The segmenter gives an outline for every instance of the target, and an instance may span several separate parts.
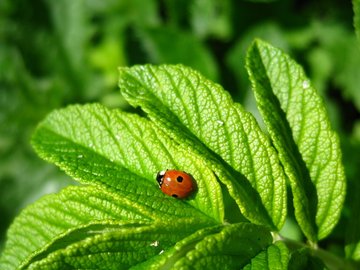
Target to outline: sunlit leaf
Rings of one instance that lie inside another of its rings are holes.
[[[284,221],[286,212],[286,199],[285,178],[277,156],[268,139],[259,127],[253,116],[242,108],[240,104],[234,103],[221,86],[210,81],[195,71],[180,65],[174,66],[170,65],[156,66],[147,65],[120,69],[120,86],[123,96],[134,106],[140,106],[157,125],[176,141],[187,146],[188,151],[204,160],[215,173],[220,181],[224,183],[239,206],[244,216],[255,223],[267,225],[272,228],[281,227]]]
[[[290,182],[294,198],[295,215],[300,226],[307,237],[314,241],[321,239],[328,235],[336,224],[339,218],[345,196],[345,178],[342,164],[339,140],[336,134],[332,129],[323,102],[305,75],[301,67],[281,51],[264,42],[258,40],[249,48],[247,65],[259,108],[272,138]]]

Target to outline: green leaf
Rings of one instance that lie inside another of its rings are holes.
[[[190,231],[195,229],[195,218],[193,222],[157,223],[150,225],[146,225],[126,224],[117,226],[98,228],[87,230],[86,233],[95,235],[68,246],[64,249],[60,249],[47,257],[30,265],[29,269],[113,269],[126,269],[159,254],[170,247],[177,241],[183,237],[188,235]]]
[[[215,220],[222,222],[224,214],[223,205],[220,187],[213,173],[203,161],[172,140],[163,132],[155,127],[147,120],[136,115],[129,114],[116,110],[110,110],[98,104],[80,106],[72,106],[52,113],[40,124],[33,137],[33,145],[40,156],[50,162],[54,163],[75,179],[84,184],[99,184],[113,187],[127,196],[137,190],[144,190],[143,195],[161,198],[166,198],[159,189],[155,179],[157,172],[166,169],[181,169],[191,174],[196,181],[197,192],[186,202]]]
[[[288,269],[289,252],[286,246],[283,242],[277,242],[272,245],[270,245],[267,249],[263,251],[253,258],[252,258],[250,263],[246,265],[243,269],[246,270],[255,270],[257,269],[262,270],[266,270],[266,269],[270,270],[274,269],[278,270],[281,269]]]
[[[352,200],[350,200],[351,204],[350,205],[351,213],[348,225],[346,229],[345,242],[346,242],[345,249],[346,257],[360,262],[360,235],[359,230],[360,222],[360,218],[358,213],[358,209],[360,204],[359,191],[360,193],[360,185],[356,183],[352,190],[353,195],[351,196]]]
[[[169,65],[155,66],[148,65],[120,69],[120,80],[119,84],[123,95],[133,106],[141,106],[151,120],[177,142],[186,145],[188,151],[204,161],[215,173],[221,182],[225,184],[230,194],[235,200],[244,216],[253,222],[259,224],[263,224],[273,229],[281,227],[284,222],[286,211],[286,197],[285,178],[276,153],[268,139],[259,127],[253,116],[247,112],[238,104],[233,102],[228,94],[218,85],[210,81],[195,71],[180,65]]]
[[[270,43],[286,51],[290,50],[289,49],[289,45],[286,39],[284,31],[275,21],[266,21],[249,28],[239,39],[234,45],[229,52],[226,58],[227,65],[231,71],[234,75],[237,82],[238,94],[243,98],[248,97],[250,90],[250,84],[245,66],[245,58],[248,47],[252,44],[254,38],[260,38],[266,40]],[[246,104],[243,105],[246,107]]]
[[[354,37],[352,32],[344,32],[340,37],[342,42],[340,44],[338,39],[334,42],[334,46],[337,50],[330,51],[330,53],[336,53],[336,61],[334,64],[336,68],[333,75],[332,79],[334,82],[335,87],[341,89],[341,94],[344,99],[349,102],[353,103],[358,111],[360,111],[360,92],[358,86],[360,83],[360,78],[358,68],[360,61],[360,50],[359,43],[355,37]]]
[[[200,40],[190,33],[181,31],[167,27],[158,27],[160,28],[144,29],[138,30],[138,34],[141,38],[142,44],[152,62],[157,64],[166,63],[182,63],[204,73],[208,77],[214,80],[218,80],[218,71],[214,57],[211,55],[209,49],[200,42]]]
[[[132,268],[132,270],[149,269],[239,269],[243,266],[255,256],[271,244],[272,240],[271,234],[267,230],[260,226],[248,223],[240,223],[232,225],[213,227],[200,230],[179,242],[172,248],[162,254]]]
[[[323,102],[305,75],[301,67],[281,51],[261,41],[257,40],[249,49],[247,59],[247,67],[249,72],[259,109],[273,141],[290,182],[294,200],[295,214],[298,222],[306,237],[313,241],[326,237],[335,226],[339,218],[345,195],[345,179],[338,137],[332,129]]]
[[[324,264],[319,258],[311,256],[311,251],[307,248],[301,248],[299,249],[298,249],[292,253],[291,258],[289,262],[289,270],[301,270],[305,269],[310,270],[327,269]]]
[[[360,223],[359,207],[360,203],[360,181],[358,181],[358,177],[360,174],[360,133],[357,134],[355,129],[354,134],[351,138],[346,140],[342,145],[344,153],[344,162],[347,166],[346,169],[348,180],[348,189],[347,200],[349,208],[350,213],[347,217],[348,220],[345,232],[345,253],[347,258],[351,259],[360,263],[360,229],[359,231]],[[360,125],[357,126],[360,128]]]
[[[58,40],[62,42],[63,51],[66,55],[67,61],[69,61],[71,67],[75,70],[79,70],[84,62],[85,45],[89,38],[91,33],[87,21],[88,20],[86,11],[85,1],[72,1],[66,0],[60,2],[46,1],[50,9],[54,27],[59,37]]]
[[[231,5],[229,0],[218,1],[214,0],[196,0],[191,2],[190,9],[191,21],[192,27],[197,36],[204,38],[208,36],[212,37],[216,37],[220,39],[224,39],[229,38],[232,31],[230,23],[231,14]]]
[[[354,13],[354,24],[355,30],[358,40],[359,44],[360,42],[360,0],[354,0],[352,1]]]
[[[125,241],[126,237],[136,237],[136,231],[140,233],[137,241],[145,240],[141,235],[140,231],[144,230],[153,236],[152,242],[159,239],[161,232],[158,230],[164,229],[163,237],[167,238],[165,246],[171,245],[200,228],[214,224],[212,220],[202,214],[193,207],[171,197],[167,197],[162,200],[153,196],[145,196],[150,189],[137,189],[130,193],[122,192],[109,188],[88,185],[65,188],[61,193],[47,196],[25,209],[17,218],[9,230],[8,235],[8,240],[0,261],[1,269],[13,269],[18,267],[22,268],[38,261],[42,264],[52,260],[61,260],[61,256],[67,252],[78,254],[84,252],[88,254],[97,251],[98,246],[102,246],[103,252],[108,252],[110,257],[117,253],[117,241]],[[146,250],[136,250],[142,256],[150,256]],[[76,263],[82,263],[80,258],[68,258]],[[88,249],[87,244],[94,246],[94,250]],[[145,226],[151,226],[149,233]],[[126,256],[120,260],[126,260]],[[168,223],[172,220],[177,222]],[[110,258],[104,259],[103,263]],[[118,234],[123,231],[123,235]]]

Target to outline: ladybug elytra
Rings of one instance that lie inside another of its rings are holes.
[[[194,184],[192,176],[185,172],[176,170],[168,170],[164,171],[161,171],[157,174],[156,179],[162,192],[170,196],[177,198],[184,198],[189,196],[194,189]]]

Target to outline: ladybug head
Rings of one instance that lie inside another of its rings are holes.
[[[162,171],[158,172],[158,173],[156,177],[156,179],[160,187],[161,187],[161,186],[163,183],[163,179],[166,172],[167,171]]]

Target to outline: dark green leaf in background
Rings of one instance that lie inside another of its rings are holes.
[[[267,247],[267,249],[261,252],[256,256],[252,258],[250,263],[246,265],[243,269],[245,270],[262,269],[260,270],[284,269],[288,269],[289,251],[285,244],[281,242],[275,242],[275,243]]]
[[[315,258],[310,255],[310,251],[306,248],[302,248],[297,250],[293,252],[291,258],[289,262],[289,270],[300,270],[304,269],[311,270],[326,269],[325,266],[321,260],[317,258]]]
[[[354,0],[352,1],[354,13],[354,24],[355,30],[358,40],[359,44],[360,42],[360,1],[358,0]]]
[[[138,34],[141,38],[143,46],[148,55],[148,56],[152,63],[158,64],[165,63],[173,64],[182,63],[202,72],[207,77],[215,81],[218,80],[219,72],[215,63],[215,60],[209,52],[207,48],[203,46],[200,39],[186,32],[182,32],[168,27],[161,27],[163,28],[151,29],[142,29]]]
[[[203,38],[208,36],[213,37],[217,37],[221,39],[226,39],[230,37],[232,31],[230,21],[230,16],[231,12],[229,0],[218,1],[214,0],[195,0],[191,2],[190,10],[191,22],[194,32],[198,37]]]
[[[199,231],[179,242],[171,249],[156,257],[148,261],[133,268],[135,270],[144,269],[159,269],[161,267],[167,269],[237,269],[241,266],[244,266],[250,259],[270,245],[272,240],[269,232],[260,226],[248,223],[240,223],[231,225],[218,227],[207,228]]]
[[[360,127],[359,122],[354,130],[353,136],[348,140],[344,144],[343,150],[344,152],[344,161],[347,166],[347,173],[349,178],[354,180],[348,183],[348,194],[347,199],[349,203],[349,211],[350,209],[349,219],[347,223],[345,238],[345,251],[346,257],[359,262],[360,260],[360,229],[359,231],[360,223],[359,207],[360,203],[360,182],[357,177],[360,173]]]

